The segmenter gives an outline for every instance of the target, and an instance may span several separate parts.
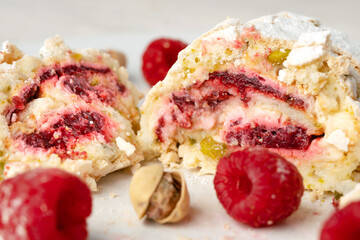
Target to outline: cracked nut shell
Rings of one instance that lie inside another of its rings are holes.
[[[162,164],[155,164],[142,167],[136,171],[131,181],[129,189],[130,197],[133,206],[139,218],[140,219],[144,217],[149,207],[151,197],[152,197],[164,175],[164,170]],[[182,174],[178,172],[170,172],[173,179],[179,183],[181,187],[180,192],[180,197],[175,206],[169,215],[161,219],[155,220],[157,222],[162,224],[165,223],[172,223],[177,222],[184,218],[188,213],[190,204],[190,200],[185,180]]]
[[[126,63],[127,63],[125,54],[119,51],[112,49],[108,49],[104,51],[108,53],[108,55],[109,53],[111,57],[118,61],[119,65],[125,67],[126,67]]]

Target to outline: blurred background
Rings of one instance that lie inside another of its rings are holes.
[[[296,1],[290,0],[285,1],[275,0],[249,0],[245,1],[239,0],[183,0],[179,1],[165,0],[66,0],[59,1],[47,0],[12,0],[10,1],[1,1],[0,6],[1,11],[0,16],[0,41],[9,40],[15,43],[28,54],[36,54],[46,38],[59,34],[71,47],[78,48],[90,47],[105,48],[114,48],[124,51],[128,57],[128,65],[131,77],[136,81],[142,78],[139,70],[141,55],[147,44],[154,38],[165,36],[178,38],[189,42],[228,17],[238,18],[244,21],[285,10],[317,18],[324,24],[345,32],[354,40],[360,42],[360,0],[343,0],[339,1],[327,0],[300,0]]]
[[[12,41],[21,42],[30,40],[42,40],[55,34],[61,35],[65,38],[78,37],[94,37],[102,35],[133,33],[147,33],[172,34],[179,35],[193,33],[199,35],[227,17],[234,17],[246,21],[264,15],[286,10],[318,18],[324,24],[344,31],[354,39],[360,41],[360,31],[357,27],[360,23],[360,0],[301,0],[295,1],[289,0],[285,1],[275,0],[249,0],[245,1],[239,0],[183,0],[179,1],[165,0],[65,0],[58,1],[46,0],[12,0],[10,1],[1,1],[0,6],[1,11],[0,18],[1,40],[7,39]]]

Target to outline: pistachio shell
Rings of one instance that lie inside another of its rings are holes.
[[[177,203],[170,215],[163,219],[156,221],[161,224],[166,223],[174,223],[179,221],[185,217],[188,214],[190,206],[190,199],[185,180],[184,176],[179,172],[172,172],[172,177],[177,181],[181,183],[181,193],[180,198]]]
[[[144,217],[146,213],[149,206],[150,200],[161,180],[163,176],[163,166],[160,164],[155,164],[142,167],[138,170],[135,173],[130,184],[129,191],[132,204],[139,218],[140,219]],[[180,194],[180,198],[171,213],[165,218],[156,221],[159,223],[172,223],[177,222],[184,218],[188,214],[190,205],[190,199],[185,180],[184,176],[179,172],[172,172],[171,175],[176,182],[180,183],[181,189]]]
[[[122,66],[126,67],[126,56],[121,52],[116,50],[110,49],[106,50],[106,52],[110,54],[111,57],[118,61],[119,65]]]
[[[142,167],[138,170],[135,173],[130,184],[129,191],[131,201],[134,208],[140,220],[145,215],[148,208],[149,202],[152,195],[155,191],[163,175],[163,166],[160,164],[153,164],[155,165],[150,165]]]

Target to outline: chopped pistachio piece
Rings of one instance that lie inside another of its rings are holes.
[[[200,149],[203,154],[210,157],[215,160],[217,160],[226,154],[226,149],[227,149],[225,144],[224,143],[220,143],[216,141],[211,137],[206,137],[208,138],[204,138],[200,143]]]
[[[334,198],[335,200],[339,200],[340,198],[341,196],[342,198],[343,194],[336,191],[334,193]]]
[[[270,63],[274,64],[278,64],[279,65],[283,63],[285,61],[289,54],[291,50],[289,49],[279,49],[281,50],[277,50],[271,51],[272,52],[268,55],[267,59]]]
[[[0,182],[2,180],[4,176],[3,175],[5,162],[1,162],[0,160]]]

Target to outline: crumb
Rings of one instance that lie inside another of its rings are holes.
[[[227,224],[224,224],[224,228],[225,230],[229,230],[230,228],[231,227]]]
[[[118,195],[116,193],[112,192],[111,191],[109,195],[111,196],[109,197],[113,199],[118,197]]]

